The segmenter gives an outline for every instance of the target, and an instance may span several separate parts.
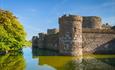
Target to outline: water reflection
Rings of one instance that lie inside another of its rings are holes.
[[[49,65],[43,64],[44,65],[39,65],[39,61],[38,58],[32,58],[32,53],[31,48],[23,48],[24,55],[23,53],[23,55],[26,62],[26,69],[24,70],[55,70],[55,68],[54,68]]]
[[[50,49],[50,51],[46,50],[42,50],[37,48],[32,48],[32,52],[33,58],[38,58],[39,60],[38,66],[39,65],[41,65],[46,64],[53,67],[57,70],[115,70],[115,55],[87,55],[86,57],[86,55],[82,57],[78,57],[64,56],[53,56],[56,55],[60,55],[56,53],[58,52],[51,51]]]
[[[23,54],[18,52],[14,52],[4,55],[0,55],[0,70],[25,70],[25,62],[23,56]]]
[[[37,56],[59,56],[60,54],[59,55],[58,51],[49,50],[45,49],[33,48],[32,46],[32,54],[34,57]]]

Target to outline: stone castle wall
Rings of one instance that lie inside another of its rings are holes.
[[[99,54],[104,53],[115,53],[115,34],[113,33],[98,33],[94,32],[96,33],[84,32],[82,34],[82,43],[83,53],[101,53]],[[39,40],[38,39],[37,46],[37,47],[42,48],[53,50],[59,51],[60,47],[59,49],[59,34],[52,34],[54,35],[49,35],[45,37],[45,39],[41,41]]]
[[[104,53],[115,53],[115,34],[111,33],[107,34],[109,33],[83,33],[82,38],[83,36],[83,41],[82,45],[84,53],[101,53],[99,54]]]
[[[111,29],[102,29],[101,18],[96,16],[86,17],[77,16],[71,15],[67,16],[65,15],[59,18],[59,32],[55,29],[51,29],[47,31],[47,34],[39,33],[39,38],[35,37],[33,37],[32,43],[35,47],[36,46],[40,48],[43,48],[52,50],[56,50],[65,55],[82,55],[82,51],[83,49],[83,53],[109,53],[107,52],[115,53],[115,31]]]
[[[59,34],[53,34],[51,35],[47,35],[44,40],[44,44],[45,46],[44,47],[45,49],[54,50],[58,51],[59,49]]]
[[[47,30],[47,34],[50,35],[55,34],[59,32],[59,30],[54,28],[55,29],[49,29]]]

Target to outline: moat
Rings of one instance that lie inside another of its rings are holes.
[[[0,55],[0,70],[15,70],[13,69],[18,70],[115,70],[115,54],[109,55],[84,55],[83,57],[79,57],[65,56],[56,56],[58,55],[57,52],[53,51],[46,50],[34,48],[33,49],[31,48],[23,48],[23,53],[13,53],[9,54],[11,53],[4,55]]]

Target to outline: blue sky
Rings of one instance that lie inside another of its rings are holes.
[[[27,39],[31,39],[33,35],[37,35],[40,32],[46,32],[48,28],[58,28],[58,17],[62,16],[64,14],[69,14],[85,16],[98,16],[102,17],[103,22],[107,22],[111,24],[111,25],[115,25],[115,0],[0,0],[0,8],[7,10],[8,10],[14,13],[14,15],[16,15],[24,27],[26,32],[27,32]]]

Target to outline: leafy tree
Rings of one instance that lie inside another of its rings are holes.
[[[25,41],[26,34],[24,30],[24,28],[20,23],[17,18],[17,17],[14,16],[13,13],[12,13],[8,11],[2,10],[0,8],[0,51],[13,50],[17,50],[22,48],[25,44],[26,39]]]
[[[115,30],[115,26],[113,26],[110,28]]]
[[[0,56],[0,70],[25,70],[26,67],[24,58],[22,54],[23,53],[19,53],[14,52],[4,55]]]

